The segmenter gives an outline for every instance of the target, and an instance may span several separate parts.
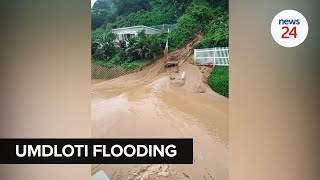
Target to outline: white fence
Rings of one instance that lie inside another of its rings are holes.
[[[227,47],[217,47],[213,48],[199,49],[194,49],[194,64],[197,65],[210,65],[225,66],[229,66],[229,48]]]
[[[150,27],[155,28],[166,32],[171,31],[172,31],[172,30],[177,28],[177,24],[163,24],[159,25],[153,26]]]

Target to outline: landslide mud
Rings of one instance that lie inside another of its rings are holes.
[[[193,46],[178,50],[173,53],[180,62],[179,73],[174,74],[168,73],[163,69],[165,59],[160,59],[140,72],[126,75],[112,80],[104,81],[92,84],[92,102],[91,106],[92,116],[92,138],[193,138],[194,142],[194,162],[190,165],[130,165],[126,164],[122,165],[92,165],[92,173],[96,172],[101,169],[105,171],[111,179],[203,179],[228,180],[228,99],[214,92],[205,84],[205,93],[197,93],[197,84],[202,81],[202,74],[198,67],[188,63],[188,58],[192,57],[188,53]],[[183,71],[187,74],[183,86],[174,84],[170,77],[172,76],[179,77]]]

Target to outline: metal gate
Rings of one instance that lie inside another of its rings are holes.
[[[208,65],[225,66],[229,66],[229,48],[227,47],[217,47],[213,48],[199,49],[194,49],[194,64],[197,65]]]

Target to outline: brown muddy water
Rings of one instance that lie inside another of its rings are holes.
[[[130,165],[126,164],[110,165],[92,165],[92,174],[101,169],[105,171],[111,179],[191,179],[198,180],[203,179],[228,180],[228,99],[214,92],[205,84],[206,91],[203,93],[195,93],[196,85],[201,79],[202,75],[198,67],[188,63],[183,63],[180,69],[180,74],[174,74],[178,77],[183,70],[186,74],[186,78],[183,86],[174,84],[169,77],[173,75],[162,71],[163,59],[160,59],[154,64],[139,72],[123,76],[115,79],[97,83],[92,83],[92,89],[91,93],[92,99],[91,103],[92,121],[92,138],[193,138],[194,144],[194,160],[193,164],[187,165],[166,164],[158,165]]]
[[[91,81],[91,85],[100,83],[106,81],[105,79],[92,79]]]

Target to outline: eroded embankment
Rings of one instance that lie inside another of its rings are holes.
[[[179,60],[179,73],[172,74],[163,70],[165,59],[160,59],[145,69],[139,72],[127,75],[111,80],[92,85],[92,136],[95,138],[194,138],[194,164],[190,165],[92,165],[92,172],[102,169],[113,179],[207,179],[224,180],[228,179],[228,99],[219,95],[211,90],[206,84],[201,84],[203,76],[198,67],[191,64],[188,61],[194,42],[192,42],[185,47],[169,54],[169,58],[175,56],[175,59]],[[205,93],[196,93],[200,83],[205,89]],[[184,71],[187,77],[183,80],[178,79]]]

